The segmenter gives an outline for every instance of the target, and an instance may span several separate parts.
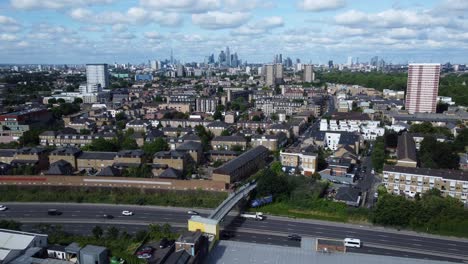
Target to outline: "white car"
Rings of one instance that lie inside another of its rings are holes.
[[[195,211],[191,210],[190,209],[187,213],[190,215],[199,215],[199,213]]]
[[[0,211],[4,211],[7,210],[7,207],[3,205],[0,205]]]
[[[122,211],[122,215],[127,216],[132,216],[133,214],[133,212],[125,210],[126,211]]]

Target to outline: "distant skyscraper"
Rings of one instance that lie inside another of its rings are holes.
[[[173,65],[174,63],[173,53],[173,49],[171,47],[170,60],[170,64]]]
[[[109,86],[108,65],[109,64],[88,64],[87,63],[86,68],[87,86],[89,87],[100,86],[100,88],[106,88]]]
[[[329,60],[328,62],[328,66],[329,68],[333,68],[334,66],[333,60]]]
[[[229,68],[231,65],[231,56],[229,47],[227,45],[226,50],[226,63]]]
[[[218,61],[219,65],[224,65],[226,60],[226,56],[223,50],[222,50],[219,55],[218,57]]]
[[[377,67],[378,61],[378,56],[375,56],[371,58],[370,63],[371,66]]]
[[[184,66],[180,64],[178,65],[177,66],[177,77],[183,77],[184,75]]]
[[[438,93],[440,73],[440,64],[430,63],[419,63],[417,64],[409,64],[408,72],[407,91],[405,105],[406,110],[411,114],[424,112],[435,113]]]
[[[314,81],[315,79],[315,75],[313,71],[313,65],[311,64],[306,64],[304,65],[303,80],[304,82],[308,82],[309,83]]]
[[[352,59],[353,60],[352,56],[349,56],[347,60],[347,66],[350,66],[348,67],[352,66],[352,61],[353,63]]]
[[[275,69],[274,71],[275,65],[273,64],[266,64],[265,66],[264,64],[264,69],[265,81],[266,85],[271,86],[275,84],[275,74],[274,76]]]

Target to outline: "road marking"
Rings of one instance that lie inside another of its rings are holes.
[[[383,235],[379,235],[378,236],[383,237],[387,237],[389,236]]]
[[[423,245],[419,244],[416,243],[412,245],[417,246],[418,246],[418,247]]]

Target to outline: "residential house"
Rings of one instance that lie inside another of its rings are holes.
[[[269,150],[262,146],[258,146],[245,152],[236,158],[228,161],[221,166],[213,170],[212,179],[214,181],[220,181],[229,184],[239,181],[246,178],[260,169],[264,167],[265,161],[269,155]]]
[[[398,135],[397,156],[398,160],[396,165],[398,166],[411,167],[416,168],[417,166],[416,146],[414,141],[410,134],[406,133],[403,134],[399,136]]]
[[[283,167],[283,171],[291,173],[299,173],[306,176],[310,176],[316,172],[317,166],[317,154],[312,146],[304,148],[296,147],[291,147],[285,150],[280,152],[280,162]]]
[[[466,204],[468,197],[468,173],[465,171],[440,169],[417,168],[396,166],[384,165],[383,172],[383,182],[389,193],[414,197],[418,194],[421,194],[433,188],[440,190],[443,196],[450,196],[458,199]]]
[[[73,147],[64,147],[53,150],[49,155],[49,161],[51,164],[60,160],[62,160],[66,161],[71,164],[74,170],[78,169],[77,159],[82,152],[79,148]]]
[[[189,155],[186,153],[181,152],[173,150],[169,151],[162,151],[155,153],[153,160],[153,163],[158,164],[166,164],[168,167],[176,169],[185,172],[187,168],[189,161]]]
[[[220,136],[225,129],[226,131],[229,127],[226,123],[219,121],[214,121],[206,126],[206,128],[216,136]]]
[[[271,151],[276,151],[278,150],[287,144],[287,137],[285,133],[280,133],[273,135],[267,135],[269,134],[261,135],[253,135],[251,138],[251,143],[252,147],[261,146],[259,145],[266,147]]]
[[[247,146],[247,141],[244,137],[240,136],[232,135],[234,136],[217,136],[212,139],[211,144],[212,148],[215,150],[233,150],[233,148],[240,148],[240,150],[245,150]]]

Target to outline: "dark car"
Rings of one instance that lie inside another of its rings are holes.
[[[169,246],[169,240],[166,238],[162,238],[159,244],[159,246],[162,250],[163,249]]]
[[[150,246],[146,246],[141,248],[137,251],[136,256],[141,259],[146,259],[151,258],[152,254],[154,250],[155,249]]]
[[[53,216],[57,216],[62,214],[63,213],[56,209],[49,209],[48,211],[48,215]]]
[[[104,213],[103,218],[109,219],[113,219],[115,217],[109,214],[105,214]]]
[[[288,235],[288,239],[290,240],[297,241],[301,241],[301,236],[300,236],[296,234],[290,234],[292,235]]]

